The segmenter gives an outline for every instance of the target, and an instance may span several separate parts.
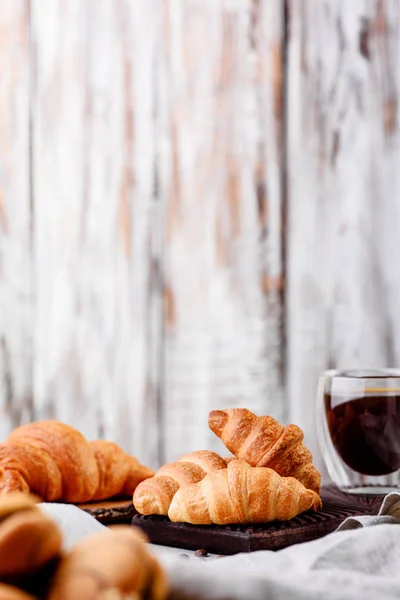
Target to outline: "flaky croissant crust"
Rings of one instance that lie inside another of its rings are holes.
[[[297,479],[290,477],[282,477],[272,469],[261,467],[251,467],[246,461],[238,459],[229,462],[227,468],[208,475],[199,482],[180,488],[173,498],[168,515],[172,521],[203,525],[208,525],[212,524],[223,525],[238,523],[264,523],[276,520],[288,520],[309,509],[318,510],[321,506],[320,497],[313,491],[305,488]]]
[[[273,469],[282,476],[286,477],[293,476],[307,488],[320,494],[321,475],[312,463],[312,454],[303,443],[304,432],[298,426],[293,424],[282,426],[276,420],[269,416],[258,417],[247,409],[236,408],[232,409],[211,411],[209,415],[209,427],[222,441],[228,449],[238,458],[243,459],[253,466],[268,467]]]
[[[173,497],[177,490],[182,486],[199,481],[207,474],[226,467],[225,461],[216,453],[206,450],[202,450],[187,454],[177,461],[163,466],[157,471],[154,477],[147,479],[138,485],[133,496],[133,503],[137,511],[142,514],[148,515],[152,514],[167,515]]]

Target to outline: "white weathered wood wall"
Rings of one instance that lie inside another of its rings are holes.
[[[199,447],[222,448],[206,428],[209,409],[240,404],[304,426],[308,443],[317,452],[314,431],[315,389],[319,372],[330,366],[395,365],[400,362],[399,274],[396,259],[400,233],[398,100],[400,79],[400,4],[395,0],[355,0],[350,3],[325,0],[92,0],[82,3],[77,0],[0,0],[0,435],[33,418],[56,417],[76,425],[89,437],[107,435],[153,466]]]
[[[18,422],[27,420],[31,417],[34,403],[32,350],[33,338],[33,256],[32,217],[30,187],[30,92],[31,70],[30,39],[28,2],[24,0],[14,2],[0,1],[0,239],[0,404],[1,408],[0,431],[1,438]]]
[[[160,140],[163,144],[160,166],[160,199],[165,205],[164,248],[164,375],[161,404],[165,451],[168,457],[179,455],[184,448],[214,445],[214,435],[207,431],[207,416],[211,408],[245,404],[257,411],[270,410],[280,419],[284,414],[282,381],[281,304],[281,222],[282,204],[281,181],[282,150],[281,109],[283,16],[280,1],[256,2],[240,0],[234,2],[164,2],[163,14],[161,73]]]
[[[314,431],[314,401],[316,380],[320,372],[328,367],[400,366],[400,271],[397,264],[400,253],[400,136],[399,125],[400,75],[400,3],[395,0],[356,0],[348,2],[310,0],[299,2],[294,1],[290,3],[288,30],[287,126],[288,219],[287,306],[287,386],[291,419],[299,423],[311,436]],[[317,450],[315,435],[310,444]]]

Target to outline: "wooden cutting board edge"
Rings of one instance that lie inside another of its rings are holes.
[[[79,504],[78,507],[82,509],[101,523],[106,525],[109,524],[118,524],[125,523],[129,524],[136,513],[131,498],[127,498],[125,499],[114,499],[92,503]]]
[[[261,550],[278,550],[294,544],[315,540],[335,531],[346,518],[361,515],[376,515],[382,502],[382,496],[357,496],[344,493],[334,487],[325,487],[322,491],[323,507],[321,511],[304,513],[287,522],[274,522],[258,525],[235,525],[222,527],[216,526],[197,526],[170,522],[167,517],[145,516],[135,514],[132,520],[132,525],[140,527],[147,535],[153,544],[171,546],[187,550],[203,549],[210,553],[224,555]]]
[[[269,524],[264,527],[248,527],[242,530],[238,528],[213,526],[209,529],[183,524],[172,523],[162,517],[143,517],[136,512],[131,499],[115,499],[99,502],[78,505],[102,524],[107,525],[126,523],[141,527],[154,544],[174,546],[184,549],[196,549],[207,545],[209,551],[222,554],[253,551],[263,549],[276,550],[294,544],[313,540],[333,532],[345,518],[356,515],[377,514],[383,496],[358,496],[347,494],[331,486],[326,486],[322,491],[325,509],[308,517],[306,513],[290,522],[279,524]],[[329,517],[325,516],[328,508]]]

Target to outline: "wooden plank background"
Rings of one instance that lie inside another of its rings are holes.
[[[154,467],[197,447],[222,448],[207,429],[207,414],[211,408],[241,405],[301,424],[320,465],[314,431],[315,390],[319,373],[329,366],[397,365],[400,360],[399,316],[400,284],[396,264],[400,234],[398,109],[400,42],[400,6],[396,1],[355,0],[345,5],[335,0],[89,0],[83,4],[75,0],[0,0],[0,435],[33,418],[57,417],[79,427],[88,437],[107,436]]]
[[[317,451],[314,422],[315,385],[319,373],[326,368],[397,366],[400,362],[399,342],[400,324],[399,302],[400,282],[397,260],[400,236],[399,141],[398,104],[400,88],[400,3],[359,0],[345,4],[331,0],[322,2],[310,1],[290,3],[288,41],[287,131],[288,153],[288,195],[289,199],[287,284],[288,396],[291,418],[309,432],[309,444]]]
[[[160,109],[161,137],[166,146],[161,161],[160,196],[165,202],[164,281],[164,372],[162,408],[166,457],[177,457],[189,447],[219,448],[217,438],[207,429],[207,416],[210,409],[232,405],[245,405],[257,411],[269,411],[282,419],[284,412],[282,370],[281,286],[282,266],[281,225],[282,203],[281,185],[282,137],[281,127],[282,47],[283,17],[279,0],[255,3],[245,0],[233,3],[208,2],[164,3],[163,17],[161,78],[163,105]]]
[[[0,403],[1,409],[0,434],[3,438],[16,423],[31,419],[33,414],[32,347],[33,338],[32,319],[33,299],[32,234],[30,183],[30,87],[31,69],[30,58],[29,9],[27,0],[17,0],[13,2],[0,1],[0,217]]]

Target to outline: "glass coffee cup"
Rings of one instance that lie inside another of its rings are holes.
[[[331,370],[324,373],[319,380],[317,407],[317,424],[319,445],[329,474],[334,484],[344,491],[351,493],[376,494],[383,494],[400,490],[400,369],[374,369],[372,370]]]

